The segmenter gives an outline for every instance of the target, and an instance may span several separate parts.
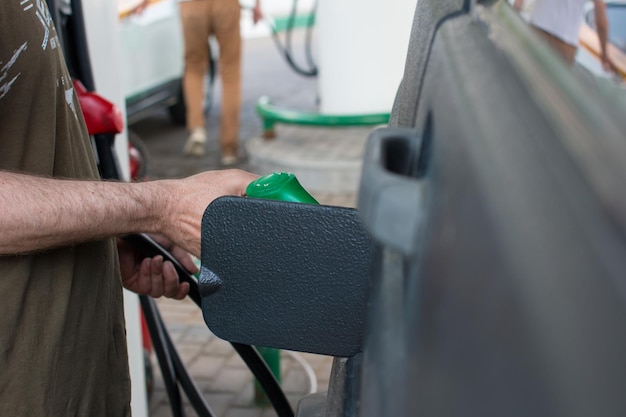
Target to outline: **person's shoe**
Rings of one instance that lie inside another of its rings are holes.
[[[236,164],[239,160],[239,158],[234,154],[227,154],[223,156],[222,155],[221,162],[222,166],[231,166]]]
[[[198,128],[194,128],[188,138],[183,150],[183,153],[188,156],[195,156],[197,157],[205,155],[206,135],[206,129],[199,127]]]

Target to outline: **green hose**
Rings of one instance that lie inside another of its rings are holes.
[[[323,114],[312,112],[303,112],[285,109],[280,108],[271,104],[268,96],[263,96],[258,100],[256,108],[257,112],[263,121],[264,137],[268,138],[274,136],[274,124],[279,123],[315,126],[328,126],[332,127],[347,126],[359,126],[387,124],[389,120],[390,113],[380,113],[356,115],[337,115]]]

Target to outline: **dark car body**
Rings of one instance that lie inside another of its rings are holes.
[[[626,359],[622,353],[626,347],[626,199],[621,189],[626,177],[626,110],[610,92],[602,92],[570,70],[538,39],[504,1],[418,1],[405,70],[389,124],[395,129],[378,133],[371,141],[360,190],[359,208],[364,224],[379,244],[372,265],[370,301],[360,375],[358,401],[360,416],[620,416],[626,411]]]
[[[314,223],[334,209],[336,218],[352,219],[348,211],[330,207],[297,207],[292,203],[225,200],[208,209],[203,226],[203,270],[199,283],[206,323],[233,334],[232,341],[286,349],[296,349],[336,356],[328,392],[302,398],[296,413],[297,417],[521,416],[622,416],[626,414],[626,229],[626,108],[611,90],[602,90],[566,65],[545,42],[536,35],[506,1],[419,0],[416,7],[403,78],[398,90],[388,126],[371,132],[365,154],[358,203],[359,226],[369,239],[352,222],[345,228]],[[345,243],[341,248],[362,255],[337,259],[338,247],[324,253],[329,237]],[[220,261],[204,250],[223,247],[229,242],[233,258]],[[252,314],[233,317],[230,307],[241,310],[241,297]],[[257,245],[271,233],[275,244]],[[327,312],[341,309],[330,325]],[[281,215],[289,222],[281,232]],[[264,280],[249,279],[263,272]]]

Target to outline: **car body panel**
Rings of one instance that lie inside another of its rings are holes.
[[[405,80],[417,76],[417,84],[402,84],[393,112],[416,111],[415,117],[392,119],[391,128],[371,137],[367,155],[379,155],[365,160],[358,207],[365,226],[373,235],[377,252],[372,258],[371,289],[359,395],[345,401],[359,403],[361,416],[554,416],[623,415],[626,405],[622,390],[626,383],[626,363],[622,353],[626,346],[626,238],[626,204],[620,184],[626,181],[626,108],[569,69],[528,27],[507,3],[500,1],[473,2],[468,10],[432,24],[436,29],[430,47],[408,52]],[[421,0],[417,5],[416,20],[440,5],[435,1]],[[407,233],[386,234],[411,227],[413,239],[404,238]],[[372,145],[383,149],[370,153]],[[430,31],[425,26],[413,30]]]

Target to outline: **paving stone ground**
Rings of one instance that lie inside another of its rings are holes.
[[[199,387],[215,415],[227,417],[242,416],[268,417],[276,415],[272,408],[257,406],[254,401],[254,387],[252,374],[229,343],[214,336],[205,325],[199,308],[190,300],[178,301],[159,299],[157,304],[176,347],[191,376]],[[298,400],[314,388],[316,393],[326,391],[333,359],[327,356],[281,351],[281,385],[295,410]],[[153,358],[154,375],[155,379],[153,391],[149,403],[150,415],[154,417],[164,417],[172,415],[169,402],[157,363]],[[306,360],[306,366],[315,373],[315,377],[312,381],[306,369],[300,362]],[[186,410],[188,416],[196,416],[195,411],[187,405]],[[185,404],[189,403],[183,398]]]

